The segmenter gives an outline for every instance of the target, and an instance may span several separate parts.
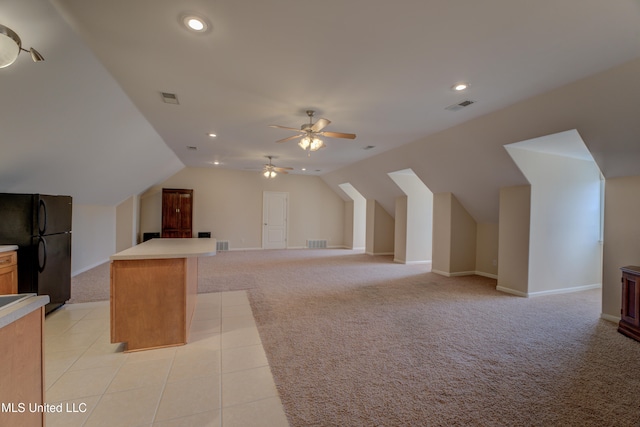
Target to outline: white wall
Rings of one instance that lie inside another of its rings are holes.
[[[602,263],[600,236],[600,171],[592,160],[585,160],[528,150],[512,146],[507,149],[531,183],[531,211],[528,295],[583,287],[601,285]]]
[[[529,276],[529,270],[531,198],[531,185],[506,187],[500,189],[500,212],[498,248],[498,272],[497,289],[509,293],[521,296],[527,296]]]
[[[345,218],[345,233],[348,229],[349,236],[345,236],[345,242],[351,242],[346,245],[352,249],[365,249],[366,233],[366,200],[358,190],[354,186],[349,183],[343,183],[338,186],[351,200],[350,218]],[[349,226],[346,225],[348,221]]]
[[[116,252],[115,238],[116,222],[116,206],[84,205],[74,204],[72,215],[72,276],[109,261],[109,257]]]
[[[617,322],[620,318],[621,300],[621,267],[631,265],[640,265],[640,223],[638,219],[640,210],[640,176],[606,179],[605,202],[604,235],[604,249],[603,294],[602,309],[603,317]]]
[[[408,169],[387,174],[407,196],[406,206],[402,212],[407,217],[398,221],[397,214],[396,210],[396,243],[395,253],[397,261],[406,263],[431,261],[432,257],[433,223],[433,194],[412,170]],[[406,245],[400,252],[397,244]],[[404,231],[397,229],[401,226],[406,227]],[[396,202],[396,209],[400,206]]]
[[[262,248],[262,200],[264,191],[289,192],[288,248],[303,248],[309,239],[326,239],[329,247],[344,247],[344,201],[318,177],[299,175],[279,175],[273,179],[266,179],[258,172],[209,168],[185,168],[170,178],[149,190],[140,196],[140,232],[161,232],[161,188],[175,188],[194,189],[193,233],[204,232],[211,232],[216,239],[229,241],[230,249],[253,249]]]
[[[137,195],[128,198],[116,207],[116,252],[119,252],[129,248],[137,244],[137,238],[139,222],[138,208],[139,204],[138,197]]]

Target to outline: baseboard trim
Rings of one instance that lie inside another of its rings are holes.
[[[493,279],[498,279],[498,275],[494,274],[477,271],[476,270],[475,274],[481,276]]]
[[[591,285],[587,285],[560,289],[528,293],[507,288],[501,286],[497,286],[496,290],[507,293],[527,298],[531,297],[535,297],[549,295],[570,293],[583,291],[593,289],[597,289],[602,288],[602,284],[593,284]]]
[[[602,288],[602,284],[598,283],[599,284],[595,284],[579,286],[569,288],[565,288],[553,290],[528,293],[528,297],[532,297],[548,295],[569,293],[578,292],[586,290]]]
[[[368,255],[375,256],[383,256],[394,255],[394,252],[375,253],[371,252],[364,252]]]
[[[408,261],[395,258],[394,258],[393,262],[397,263],[410,265],[415,264],[430,264],[433,262],[430,260],[426,260],[412,261]]]
[[[447,272],[439,270],[433,270],[432,268],[431,272],[448,277],[467,276],[471,275],[475,275],[478,274],[474,271],[453,272]]]
[[[528,297],[527,293],[500,286],[496,286],[496,290],[502,292],[522,297]]]
[[[103,260],[86,267],[83,268],[77,271],[71,273],[71,277],[74,277],[80,274],[106,263],[110,262],[110,258],[107,258]]]
[[[602,313],[601,313],[600,317],[604,320],[606,320],[618,324],[621,319],[622,318]]]
[[[230,248],[229,251],[244,251],[265,250],[272,250],[259,247],[254,247],[256,248]],[[293,250],[310,249],[305,246],[293,246],[282,249],[280,250]],[[351,249],[343,245],[338,245],[334,246],[330,246],[325,249],[346,249],[351,250]],[[221,252],[223,251],[218,251]]]

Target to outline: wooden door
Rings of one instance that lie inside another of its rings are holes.
[[[192,221],[193,199],[193,190],[181,189],[163,189],[162,198],[162,238],[192,238]]]

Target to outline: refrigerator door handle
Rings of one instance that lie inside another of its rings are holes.
[[[41,237],[39,237],[38,242],[38,270],[41,274],[43,272],[46,266],[47,256],[47,249],[46,240]],[[42,252],[41,250],[42,247]]]
[[[39,230],[39,234],[44,235],[47,227],[47,210],[45,202],[41,199],[39,201],[38,225]]]

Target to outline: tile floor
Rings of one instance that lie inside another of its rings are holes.
[[[120,427],[179,427],[288,426],[245,291],[199,294],[188,345],[129,353],[122,352],[122,344],[110,344],[109,302],[68,304],[45,318],[45,350],[46,402],[50,404],[63,403],[63,413],[47,413],[46,422],[48,427],[101,426]]]

